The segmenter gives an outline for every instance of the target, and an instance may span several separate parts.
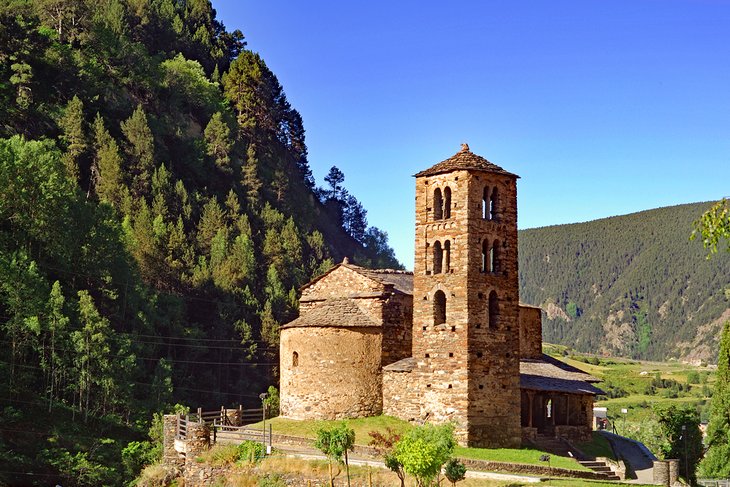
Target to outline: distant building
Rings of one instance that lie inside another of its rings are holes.
[[[416,246],[414,272],[366,269],[344,262],[301,288],[300,317],[284,326],[281,333],[281,415],[297,419],[331,419],[386,414],[408,420],[435,422],[454,422],[460,444],[485,447],[517,447],[523,439],[542,434],[573,438],[588,438],[592,429],[594,396],[603,392],[591,384],[599,380],[542,353],[541,309],[519,304],[518,274],[516,176],[463,147],[456,155],[416,174]]]

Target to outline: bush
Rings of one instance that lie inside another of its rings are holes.
[[[266,399],[263,400],[263,405],[266,411],[266,417],[271,418],[278,416],[280,412],[279,405],[280,403],[279,392],[277,388],[273,386],[269,386]]]
[[[687,383],[690,384],[699,384],[700,382],[700,374],[696,371],[693,370],[688,373],[687,378]]]
[[[452,486],[455,486],[457,482],[465,479],[466,469],[465,465],[455,458],[453,458],[448,461],[444,467],[444,472],[446,477],[452,484]]]
[[[127,474],[131,477],[136,477],[143,467],[157,462],[159,454],[158,449],[151,442],[147,441],[140,442],[138,441],[132,441],[121,451],[122,459],[122,463]]]
[[[237,462],[242,463],[255,464],[261,461],[265,456],[265,449],[263,444],[255,441],[247,440],[237,446]]]

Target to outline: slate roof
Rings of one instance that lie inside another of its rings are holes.
[[[359,273],[384,284],[389,284],[393,285],[395,289],[405,294],[412,295],[413,293],[413,273],[408,271],[385,269],[379,269],[373,270],[347,264],[347,267],[352,269]]]
[[[461,150],[451,157],[427,169],[415,174],[415,177],[428,176],[459,170],[473,170],[501,174],[517,178],[518,176],[505,170],[499,166],[491,162],[486,159],[471,152],[467,144],[462,144]]]
[[[577,394],[589,394],[596,395],[606,393],[590,383],[601,381],[595,377],[567,364],[543,354],[542,359],[520,359],[520,388],[525,389],[553,392],[561,392]]]
[[[320,302],[318,305],[305,310],[299,317],[285,325],[281,328],[306,327],[379,327],[382,325],[374,320],[364,312],[350,299],[328,299]]]
[[[383,367],[383,371],[402,372],[411,372],[415,368],[417,364],[416,359],[412,357],[407,358],[403,359]]]

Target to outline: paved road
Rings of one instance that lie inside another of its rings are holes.
[[[612,444],[616,452],[623,458],[630,468],[630,472],[635,473],[636,479],[629,479],[627,474],[627,481],[634,483],[642,483],[649,484],[653,483],[653,461],[655,458],[650,457],[648,451],[643,449],[634,441],[629,439],[603,430],[601,434],[605,436]]]

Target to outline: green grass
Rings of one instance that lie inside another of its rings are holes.
[[[525,486],[530,485],[536,485],[556,487],[614,487],[624,485],[630,485],[633,487],[650,487],[650,485],[618,482],[614,482],[594,481],[582,479],[547,479],[539,484],[524,484]],[[519,483],[513,484],[511,486],[523,485]]]
[[[280,434],[304,437],[314,439],[317,435],[317,431],[321,428],[327,428],[344,422],[355,431],[355,443],[359,445],[368,445],[370,441],[369,431],[375,431],[384,432],[387,428],[391,428],[398,433],[401,434],[413,427],[410,423],[399,419],[387,416],[374,416],[374,417],[340,420],[321,420],[301,421],[277,417],[267,421],[267,425],[272,423],[272,430],[274,434]],[[250,426],[261,428],[263,423],[259,422]]]
[[[615,460],[615,456],[610,444],[606,438],[597,432],[593,432],[592,441],[577,443],[576,447],[585,454],[594,457],[603,457],[610,458]]]
[[[454,456],[480,460],[504,462],[530,464],[548,466],[548,462],[542,462],[538,459],[546,452],[530,448],[512,449],[505,448],[499,449],[467,448],[462,447],[457,447],[454,452]],[[580,465],[577,461],[570,458],[550,455],[550,466],[553,467],[585,471],[590,470]]]

